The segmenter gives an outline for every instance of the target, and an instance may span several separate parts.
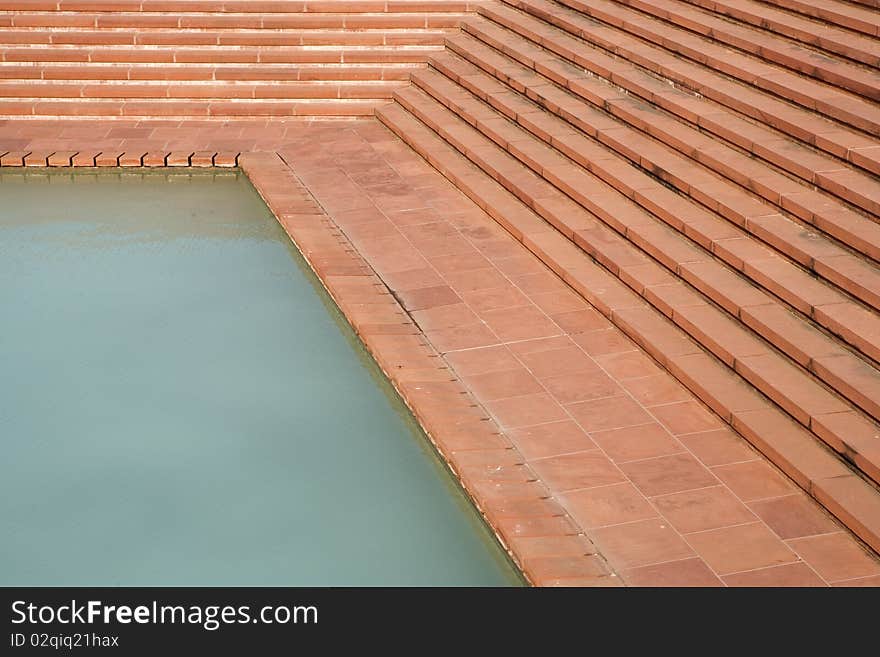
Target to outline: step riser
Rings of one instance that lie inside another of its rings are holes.
[[[699,398],[726,420],[852,530],[876,550],[880,547],[880,536],[874,516],[878,507],[877,491],[857,477],[851,475],[808,435],[768,408],[745,410],[752,405],[736,391],[735,375],[731,379],[700,354],[689,350],[687,339],[683,342],[667,330],[666,321],[653,322],[650,316],[644,316],[630,291],[623,292],[611,276],[588,261],[567,256],[556,249],[542,248],[541,234],[521,233],[508,217],[519,214],[495,194],[474,169],[452,164],[439,145],[415,133],[416,128],[402,120],[393,104],[377,111],[377,115],[385,124],[485,210],[610,320],[651,354]],[[858,498],[858,504],[847,503],[838,485],[845,482],[850,502]],[[766,433],[763,426],[772,422],[776,429]],[[730,396],[742,398],[738,405]]]
[[[349,98],[390,99],[394,89],[406,83],[388,84],[390,83],[340,85],[321,83],[251,85],[242,83],[189,85],[142,84],[138,85],[105,83],[92,85],[30,84],[5,84],[0,81],[0,98],[116,98],[120,99],[137,98],[177,98],[184,99],[209,98],[220,99],[227,98],[276,99]]]
[[[391,67],[350,67],[308,66],[262,68],[255,66],[243,68],[237,67],[185,66],[177,65],[134,67],[100,66],[0,66],[0,80],[82,81],[86,80],[103,81],[126,80],[139,81],[231,81],[235,82],[256,81],[276,82],[307,81],[408,81],[412,71],[420,69],[423,65],[416,64]]]
[[[214,14],[233,13],[381,13],[385,12],[396,13],[412,11],[417,13],[452,12],[462,13],[474,11],[479,2],[458,2],[450,0],[320,0],[316,1],[274,0],[226,0],[220,1],[198,0],[186,0],[182,2],[171,0],[117,0],[113,2],[82,0],[5,0],[0,3],[0,11],[83,12],[131,12],[210,13]]]
[[[0,26],[16,28],[91,28],[148,30],[155,29],[349,29],[451,29],[459,26],[461,19],[461,14],[438,14],[434,15],[406,14],[397,15],[389,14],[369,15],[347,14],[218,15],[119,14],[59,13],[42,14],[0,14]]]
[[[28,45],[43,46],[49,45],[124,46],[167,46],[171,47],[214,46],[361,46],[442,45],[445,32],[414,32],[402,31],[394,34],[387,31],[359,32],[302,31],[279,33],[242,32],[234,31],[229,33],[203,32],[182,33],[177,31],[140,33],[118,32],[87,32],[69,31],[53,32],[31,31],[18,32],[0,30],[0,44]]]
[[[294,48],[270,50],[262,49],[191,49],[187,50],[171,48],[131,49],[54,48],[12,49],[0,52],[0,61],[20,63],[25,62],[68,63],[178,63],[303,64],[359,64],[382,63],[405,64],[426,62],[431,53],[442,50],[442,46],[430,47],[421,47],[351,50],[332,48],[324,49]]]
[[[372,116],[377,108],[389,101],[349,101],[261,103],[257,101],[247,102],[184,102],[176,100],[162,101],[142,101],[126,102],[113,100],[84,102],[80,101],[0,101],[0,117],[50,117],[55,116],[140,118],[161,117],[213,118],[234,117],[363,116]]]

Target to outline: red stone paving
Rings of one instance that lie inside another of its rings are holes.
[[[115,122],[112,126],[84,121],[9,121],[0,121],[2,165],[57,154],[78,164],[115,163],[136,152],[138,159],[158,152],[195,165],[234,165],[237,153],[257,152],[240,158],[247,172],[463,482],[481,510],[532,582],[540,585],[735,586],[879,585],[880,561],[812,499],[790,481],[528,251],[385,128],[371,119],[346,122],[246,121],[225,124],[169,121]]]

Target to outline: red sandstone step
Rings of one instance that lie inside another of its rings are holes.
[[[13,62],[146,63],[235,63],[298,64],[303,63],[348,64],[411,63],[424,62],[429,54],[441,50],[443,46],[390,46],[327,48],[300,46],[255,48],[251,47],[218,46],[209,48],[141,47],[128,47],[32,46],[0,50],[0,61]]]
[[[482,121],[494,121],[499,115],[459,88],[450,90],[451,80],[445,98],[463,121],[433,122],[444,114],[444,107],[424,93],[408,88],[395,94],[395,99],[420,120],[434,130],[575,243],[618,275],[630,268],[642,272],[633,288],[731,367],[744,368],[756,365],[760,371],[747,371],[745,377],[809,428],[811,423],[809,407],[819,414],[843,412],[853,409],[772,350],[773,334],[765,344],[736,319],[744,309],[717,283],[733,281],[740,299],[751,297],[745,305],[764,306],[774,301],[716,262],[709,253],[700,250],[670,228],[645,213],[634,212],[624,198],[591,202],[595,197],[614,195],[593,176],[548,148],[544,149],[524,130],[508,125],[512,141],[494,149],[488,135],[478,135]],[[851,396],[880,419],[880,373],[803,322],[799,326],[800,336],[812,341],[810,359],[832,353],[847,360],[853,372],[862,372],[861,392]],[[720,298],[735,309],[732,317],[700,298],[700,294],[677,280],[675,275],[690,267],[700,272],[700,287],[709,289],[709,301]],[[880,442],[877,451],[866,456],[863,469],[880,482]],[[567,199],[546,179],[566,170]],[[834,445],[849,445],[846,435],[835,436]],[[430,73],[413,76],[418,86]],[[645,253],[669,269],[667,273]],[[853,390],[843,386],[844,396]],[[617,205],[616,215],[607,211]]]
[[[799,186],[767,166],[681,123],[658,107],[640,104],[626,96],[615,93],[600,81],[578,73],[566,62],[536,47],[527,44],[507,49],[507,55],[543,74],[536,82],[541,88],[536,94],[573,114],[585,112],[599,123],[599,128],[582,128],[595,135],[604,127],[608,136],[621,124],[609,120],[606,110],[720,174],[729,178],[758,195],[876,260],[880,257],[880,224],[807,187]],[[872,198],[880,199],[880,183],[874,178],[845,168],[839,161],[824,158],[777,139],[756,146],[771,162],[797,174],[808,183],[822,187],[870,210],[880,207]],[[475,52],[480,51],[480,65],[488,72],[506,69],[512,62],[483,48],[480,42],[464,36],[453,36],[446,40],[449,48],[470,60]],[[755,200],[736,202],[722,197],[727,217],[743,226],[749,215],[767,214]],[[512,39],[508,34],[471,25],[467,28],[477,34],[489,45],[497,47]],[[547,77],[593,104],[594,109],[584,106],[573,96],[547,85]],[[642,162],[645,150],[628,149],[631,159],[644,166],[655,167]],[[844,187],[836,184],[835,176],[846,174],[854,183]],[[666,174],[674,168],[661,166],[656,170],[672,184],[675,178]],[[715,204],[720,194],[711,195],[710,205]],[[640,146],[657,152],[642,139]],[[649,84],[643,76],[642,85]],[[505,72],[502,79],[511,77]]]
[[[697,42],[688,49],[688,57],[698,63],[719,70],[743,83],[768,91],[789,101],[865,131],[880,135],[880,108],[857,96],[843,92],[832,86],[808,80],[789,71],[748,57],[676,29],[665,29],[656,21],[643,20],[638,31],[639,36],[667,50],[673,43],[675,52],[687,49],[686,42]],[[582,30],[581,36],[629,60],[635,55],[649,56],[656,62],[663,52],[646,48],[647,44],[627,31],[609,26],[588,25],[588,30]],[[542,11],[562,5],[581,22],[595,15],[618,14],[627,10],[602,0],[559,0],[555,4],[545,0],[502,0],[504,4],[520,8],[527,12]],[[503,24],[510,20],[509,9],[486,5],[480,12]],[[682,55],[664,50],[665,54],[680,58]],[[553,31],[549,25],[544,24],[544,28]]]
[[[300,64],[296,66],[274,64],[254,65],[244,67],[232,65],[197,64],[168,64],[161,66],[123,66],[112,64],[39,64],[0,64],[0,79],[9,80],[131,80],[230,81],[366,81],[370,80],[405,81],[409,79],[410,72],[421,64],[388,65],[384,66],[335,64],[319,65]]]
[[[687,0],[693,4],[706,8],[716,13],[778,33],[873,66],[880,66],[880,53],[871,39],[835,27],[823,21],[819,22],[796,16],[750,0]]]
[[[331,46],[340,48],[350,46],[389,46],[438,45],[442,44],[444,32],[425,30],[350,30],[346,31],[324,30],[239,30],[217,31],[176,29],[172,30],[131,31],[123,30],[8,30],[0,29],[0,44],[64,45],[161,46],[191,47],[196,46]]]
[[[880,334],[880,324],[876,315],[854,305],[847,297],[812,278],[796,267],[768,251],[753,251],[744,258],[733,252],[730,247],[740,243],[741,230],[723,219],[689,203],[685,203],[673,193],[655,183],[643,189],[644,177],[635,177],[636,184],[628,184],[619,167],[608,168],[605,161],[610,155],[605,147],[574,133],[573,127],[561,126],[545,113],[536,113],[534,108],[522,103],[506,106],[505,99],[515,100],[508,91],[495,94],[489,103],[563,151],[567,156],[583,165],[673,227],[682,230],[692,239],[747,275],[766,289],[837,334],[874,359],[880,361],[880,350],[877,339]],[[585,122],[589,114],[577,105],[560,110],[548,104],[551,110],[563,115],[565,120],[590,134],[598,134],[598,124]],[[475,94],[491,88],[491,81],[472,74],[460,76],[457,80]],[[851,306],[854,312],[840,322],[821,309],[825,307],[843,308]],[[466,52],[480,64],[484,55],[477,47],[471,47]],[[552,127],[558,132],[551,139],[542,136]],[[779,215],[770,215],[769,220],[784,219]],[[760,218],[755,219],[752,228],[760,225]],[[505,76],[512,72],[508,61]],[[440,62],[440,66],[445,72],[449,68]],[[516,82],[508,78],[507,83],[516,86]]]
[[[857,31],[870,36],[880,36],[880,21],[876,12],[844,2],[833,0],[761,0],[766,5],[774,5],[779,8],[799,13],[809,18],[813,18],[845,28]],[[874,10],[878,6],[874,4]]]
[[[164,12],[183,13],[188,12],[231,13],[346,13],[417,12],[421,13],[442,12],[472,12],[479,3],[453,0],[233,0],[0,0],[0,11],[125,12]]]
[[[28,81],[24,82],[0,80],[0,98],[109,98],[120,99],[143,98],[212,99],[234,98],[239,99],[343,99],[349,98],[374,99],[390,99],[393,90],[406,82],[364,81],[342,83],[330,82],[279,82],[268,84],[258,84],[234,82],[147,83],[142,81],[138,84],[106,82],[94,83],[82,82]]]
[[[182,28],[225,29],[403,29],[411,28],[441,29],[458,27],[462,13],[386,13],[374,14],[342,13],[227,13],[223,14],[195,13],[149,13],[145,12],[121,13],[75,12],[65,13],[53,12],[0,13],[0,26],[25,27],[133,28],[141,30]]]
[[[697,33],[704,37],[739,49],[747,53],[848,90],[876,101],[880,98],[880,70],[861,67],[847,60],[755,29],[735,24],[683,2],[648,0],[616,0],[618,4],[626,5],[652,16]],[[648,21],[641,15],[615,11],[602,14],[604,20],[613,20],[614,25],[637,34]],[[700,57],[701,40],[685,37],[680,38],[681,47],[673,49],[687,56]],[[594,12],[598,9],[595,4],[590,4]]]
[[[855,130],[831,121],[817,113],[783,101],[699,65],[647,44],[634,41],[632,37],[613,28],[600,26],[594,21],[578,13],[557,5],[535,4],[524,0],[518,4],[525,10],[550,20],[557,30],[520,12],[504,9],[504,24],[508,29],[536,42],[556,54],[638,95],[643,93],[639,84],[619,71],[629,71],[634,64],[713,101],[841,158],[850,159],[853,152],[860,151],[873,161],[868,169],[880,170],[880,153],[875,153],[876,141]],[[680,92],[671,87],[664,93],[645,98],[659,105],[730,140],[737,141],[746,149],[754,143],[741,119],[732,130],[714,120],[719,109],[710,110],[701,105],[694,110],[697,99],[685,99]],[[472,19],[463,22],[462,29],[471,30]],[[619,56],[615,59],[598,48]]]
[[[809,493],[818,499],[855,533],[876,549],[880,548],[880,499],[877,489],[853,473],[811,434],[797,425],[744,382],[738,375],[708,356],[679,329],[650,307],[606,270],[594,263],[571,242],[551,228],[521,202],[399,105],[392,104],[377,110],[377,117],[485,210],[591,303],[659,361],[700,398],[778,465]]]
[[[202,100],[161,99],[144,100],[89,99],[0,99],[0,117],[45,116],[55,116],[144,118],[159,117],[198,117],[202,118],[308,116],[371,116],[377,107],[388,102],[387,100],[336,99],[320,100]]]
[[[537,89],[529,95],[548,107],[563,107],[571,117],[594,117],[594,124],[579,126],[607,143],[614,143],[640,166],[659,173],[660,177],[713,210],[718,210],[733,222],[761,236],[764,240],[791,255],[800,253],[799,262],[820,271],[826,269],[821,263],[825,259],[844,266],[852,273],[859,270],[865,284],[851,280],[845,281],[836,273],[825,277],[871,304],[880,307],[880,297],[871,290],[880,290],[880,273],[872,273],[864,262],[833,245],[808,244],[798,237],[801,247],[795,247],[792,238],[801,231],[783,217],[772,223],[758,218],[778,214],[780,208],[770,209],[743,191],[737,191],[672,153],[661,149],[639,134],[624,130],[625,137],[621,135],[622,124],[599,111],[588,107],[571,95],[549,84],[548,80],[539,78],[534,84]],[[452,49],[490,73],[503,70],[502,79],[510,80],[510,70],[517,70],[524,81],[518,86],[524,89],[533,73],[501,55],[481,50],[479,44],[460,37],[452,37],[446,41]],[[552,56],[539,48],[519,45],[515,48],[502,45],[512,39],[495,30],[474,27],[468,23],[468,31],[478,32],[488,45],[505,48],[509,56],[545,71],[552,65]],[[772,177],[774,172],[760,169],[745,181],[749,189],[760,191],[769,201],[779,204],[782,195],[809,191],[783,176]],[[861,237],[856,244],[867,247],[865,253],[875,258],[880,250],[880,227],[869,219],[861,219],[868,228],[865,233],[874,244],[864,245]],[[575,78],[580,93],[594,99],[608,89],[588,79]],[[730,175],[733,170],[717,152],[715,143],[697,134],[713,155],[721,174]],[[615,98],[606,93],[601,102],[606,107],[616,105],[623,107],[623,115],[630,114],[631,101],[617,94]],[[868,196],[873,192],[880,199],[880,187],[872,179],[864,182]],[[648,124],[658,125],[657,111],[646,108]],[[679,129],[673,132],[677,147],[689,136]],[[565,77],[567,70],[560,61],[555,73]],[[870,282],[874,276],[878,276],[876,284]]]

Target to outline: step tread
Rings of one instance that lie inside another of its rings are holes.
[[[194,99],[190,100],[177,98],[145,99],[78,99],[0,99],[0,116],[7,117],[37,116],[114,117],[198,117],[202,118],[264,116],[372,116],[376,108],[388,103],[390,99],[281,99]]]
[[[313,12],[318,13],[380,13],[386,10],[394,12],[406,11],[429,12],[469,12],[474,10],[477,2],[449,0],[154,0],[0,0],[0,11],[37,11],[146,12],[245,13]]]
[[[344,98],[389,98],[392,90],[408,83],[404,81],[306,81],[261,83],[210,80],[198,82],[163,81],[147,83],[141,81],[137,84],[110,81],[90,82],[29,81],[25,82],[0,80],[0,98],[164,98],[246,98],[267,99]]]
[[[160,45],[185,47],[198,46],[335,46],[342,47],[346,45],[383,46],[440,44],[446,32],[438,30],[395,30],[391,29],[353,30],[234,30],[225,31],[172,29],[168,30],[137,31],[119,30],[10,30],[0,28],[0,43],[20,45],[76,45],[95,46],[151,46]]]

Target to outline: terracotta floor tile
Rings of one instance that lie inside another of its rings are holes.
[[[619,395],[623,392],[615,382],[599,370],[567,374],[542,379],[543,384],[556,400],[563,404]]]
[[[828,582],[876,575],[880,574],[880,561],[875,557],[870,555],[845,533],[838,533],[790,540],[786,542]]]
[[[513,550],[527,558],[557,556],[575,556],[595,554],[595,547],[589,540],[582,536],[562,536],[556,537],[530,536],[514,538],[511,542]]]
[[[714,466],[758,459],[757,455],[743,438],[730,429],[724,428],[718,430],[684,435],[679,437],[680,441],[700,460],[707,466]]]
[[[647,424],[605,431],[591,432],[592,438],[606,453],[612,460],[618,463],[669,455],[685,451],[683,446],[672,437],[666,429],[655,422]]]
[[[522,348],[525,343],[510,344],[511,349],[530,370],[536,376],[540,379],[562,375],[589,371],[601,372],[595,362],[578,348],[574,346],[558,349],[522,353]]]
[[[880,575],[875,576],[845,580],[836,582],[831,586],[838,587],[880,587]]]
[[[683,402],[651,407],[651,413],[674,434],[679,435],[719,429],[723,426],[721,420],[698,402],[692,400]]]
[[[797,538],[840,531],[841,527],[816,504],[805,495],[799,492],[793,495],[761,501],[752,502],[749,506],[777,535],[784,539]]]
[[[578,349],[569,336],[565,335],[561,335],[552,337],[525,340],[510,344],[511,350],[519,356],[563,349]]]
[[[452,288],[457,292],[461,294],[478,290],[483,290],[501,287],[515,289],[503,275],[496,268],[482,268],[456,272],[448,272],[444,273],[444,277]]]
[[[442,274],[455,273],[480,269],[486,269],[492,266],[489,260],[481,254],[475,251],[471,252],[470,251],[462,254],[435,256],[428,257],[428,261]]]
[[[540,271],[540,272],[524,274],[522,275],[510,276],[511,281],[522,291],[528,295],[559,291],[566,288],[565,284],[557,277],[553,274],[546,271]]]
[[[726,488],[722,486],[711,487],[656,497],[652,500],[662,515],[682,534],[757,521],[757,517]]]
[[[722,575],[769,566],[798,561],[798,557],[791,549],[760,522],[749,524],[712,530],[688,535],[687,539],[690,544],[716,572]]]
[[[501,345],[449,352],[445,358],[458,374],[465,376],[477,375],[491,372],[517,368],[520,363],[506,346]]]
[[[532,461],[529,463],[542,480],[554,491],[566,491],[593,487],[622,482],[625,478],[618,468],[598,450],[569,454]]]
[[[522,255],[493,259],[493,264],[506,275],[512,277],[526,274],[545,273],[545,265],[531,254],[526,252],[522,246]]]
[[[533,306],[521,306],[519,307],[498,309],[481,313],[482,318],[497,335],[504,341],[508,342],[555,336],[561,334],[561,329],[539,310]]]
[[[586,431],[590,432],[607,430],[650,423],[652,419],[647,412],[627,396],[616,396],[571,404],[566,408]]]
[[[402,304],[406,310],[411,311],[422,310],[440,306],[462,303],[461,299],[449,286],[443,285],[435,286],[399,292],[398,296]]]
[[[582,490],[577,490],[562,494],[559,499],[565,509],[582,527],[589,528],[618,524],[657,517],[657,512],[638,490],[629,483],[623,483]]]
[[[499,344],[500,340],[488,327],[481,323],[464,325],[425,331],[428,337],[437,350],[441,353],[464,349],[471,349],[490,346]]]
[[[548,315],[584,310],[587,305],[583,298],[570,290],[566,289],[565,290],[555,291],[533,294],[530,297],[531,301],[540,309]]]
[[[503,535],[511,537],[535,537],[577,535],[579,530],[564,516],[554,517],[510,518],[502,518],[497,521]]]
[[[607,328],[598,330],[585,332],[580,333],[573,337],[574,341],[589,354],[592,356],[599,356],[634,351],[638,348],[621,331],[616,328]]]
[[[640,521],[596,529],[593,533],[595,542],[600,551],[616,569],[623,570],[689,558],[695,556],[694,552],[673,528],[664,521],[657,519]]]
[[[481,313],[492,310],[521,306],[528,302],[527,298],[515,288],[511,286],[502,286],[493,288],[462,292],[460,293],[465,302],[477,313]]]
[[[485,405],[503,428],[508,429],[567,419],[567,415],[561,406],[557,403],[546,392],[491,402]]]
[[[595,449],[596,445],[584,431],[572,420],[561,421],[508,431],[509,438],[519,449],[525,458],[530,460]]]
[[[441,218],[435,210],[428,208],[419,208],[416,209],[392,211],[387,214],[389,220],[397,226],[400,227],[430,223],[440,221]]]
[[[568,556],[538,557],[524,561],[524,569],[529,576],[539,583],[547,579],[562,580],[569,578],[578,578],[608,576],[607,567],[601,559],[596,557],[579,555],[574,557]]]
[[[728,575],[722,578],[725,584],[732,587],[824,587],[828,585],[807,564],[800,562],[774,566]]]
[[[617,587],[624,586],[620,578],[613,573],[608,574],[610,575],[605,576],[585,578],[568,578],[552,579],[542,580],[541,587],[593,588],[600,587],[604,588]]]
[[[691,558],[626,570],[620,573],[627,585],[643,587],[706,587],[721,586],[721,582],[701,558]]]
[[[713,467],[712,472],[723,482],[741,499],[746,502],[764,498],[776,497],[790,494],[796,490],[791,483],[763,460],[757,460],[749,462],[737,463],[723,466]]]
[[[714,486],[718,484],[718,480],[690,454],[682,453],[637,461],[622,463],[620,467],[638,488],[648,497]]]
[[[410,312],[412,318],[422,330],[444,328],[479,323],[479,319],[465,303],[454,303]]]
[[[651,376],[625,380],[622,385],[639,402],[646,406],[692,400],[694,396],[671,376],[665,373]]]
[[[467,386],[476,396],[482,402],[534,394],[543,392],[543,388],[533,376],[522,366],[516,369],[493,372],[465,377],[464,381]]]
[[[391,272],[383,271],[382,276],[383,281],[392,289],[398,291],[403,291],[440,286],[445,282],[434,269],[426,266],[422,268]]]
[[[611,323],[603,316],[591,307],[590,309],[554,314],[551,315],[551,319],[567,333],[573,335],[585,332],[611,328]]]
[[[639,378],[657,374],[662,371],[653,360],[642,352],[638,351],[628,351],[628,352],[597,355],[594,360],[611,376],[620,381],[633,378]]]

